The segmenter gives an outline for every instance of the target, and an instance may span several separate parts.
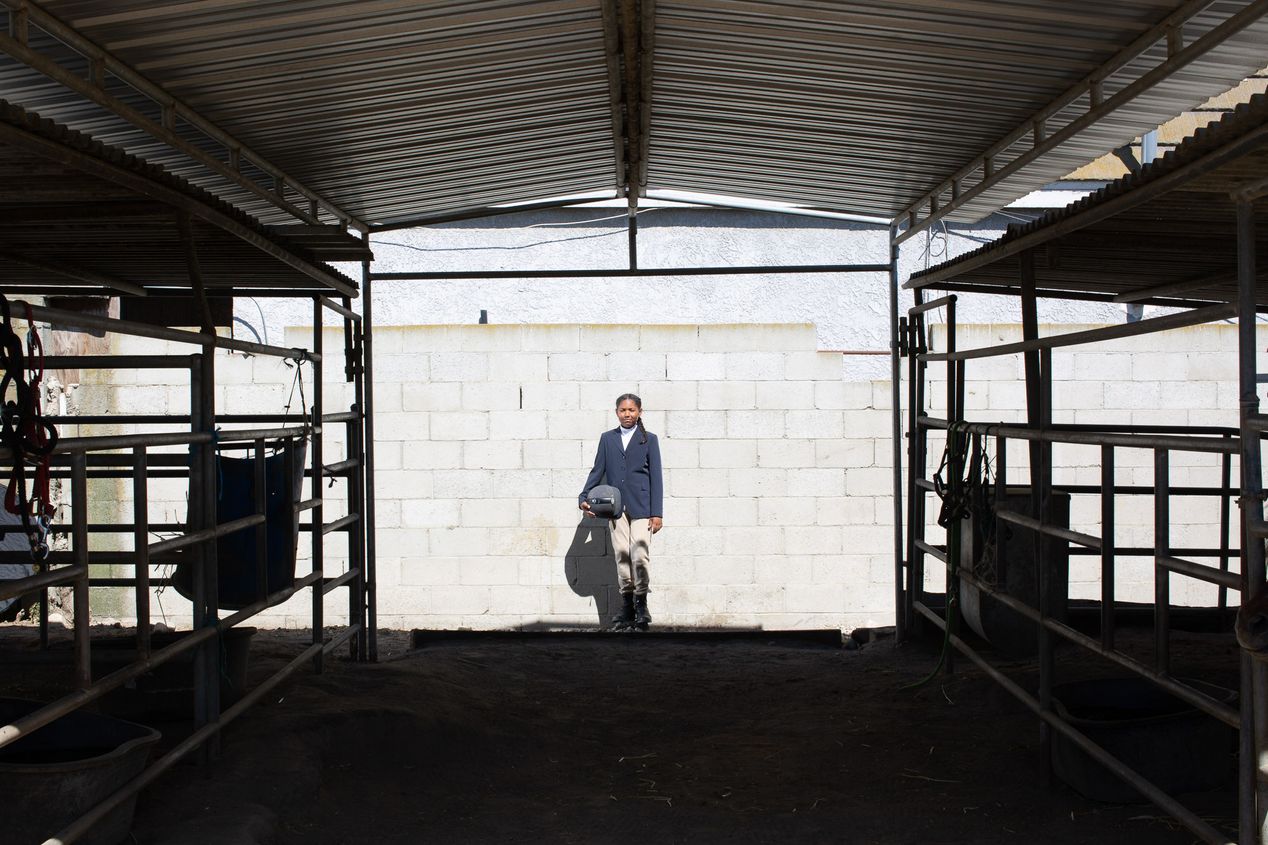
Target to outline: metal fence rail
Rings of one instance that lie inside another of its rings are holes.
[[[289,349],[33,306],[34,320],[198,345],[203,351],[190,355],[47,356],[45,367],[189,371],[190,413],[53,418],[59,424],[137,424],[164,428],[157,431],[60,439],[51,458],[51,476],[70,479],[69,520],[50,533],[70,537],[70,550],[51,552],[43,571],[22,579],[0,581],[0,598],[40,595],[40,645],[49,648],[48,590],[65,584],[73,588],[73,682],[64,695],[10,724],[0,725],[0,748],[43,728],[175,658],[194,656],[194,733],[49,842],[69,843],[83,836],[112,808],[144,788],[185,756],[215,757],[220,729],[305,663],[320,673],[326,655],[347,644],[352,659],[371,659],[373,637],[367,540],[374,526],[363,508],[370,499],[364,433],[370,422],[363,403],[368,366],[363,353],[368,324],[346,302],[339,306],[320,296],[306,295],[313,303],[313,350]],[[223,712],[219,700],[218,638],[226,631],[307,590],[312,598],[312,644]],[[224,348],[289,358],[312,370],[312,405],[300,414],[216,414],[214,350]],[[267,573],[267,452],[279,448],[288,463],[300,441],[309,441],[308,460],[299,477],[310,480],[311,496],[292,505],[301,531],[311,537],[312,570],[271,593]],[[97,679],[92,675],[91,598],[96,588],[131,587],[136,601],[136,660]],[[156,649],[151,637],[151,588],[173,582],[152,569],[174,563],[189,563],[193,570],[193,630],[173,643]],[[217,540],[240,533],[252,533],[259,567],[254,602],[221,617],[217,594]],[[338,313],[344,322],[346,376],[358,400],[345,410],[322,408],[322,311]],[[250,515],[221,523],[217,518],[217,455],[228,450],[243,450],[252,462],[255,494]],[[89,518],[89,480],[124,479],[132,494],[132,522],[92,522]],[[150,481],[173,478],[187,486],[189,505],[186,522],[149,522]],[[323,620],[324,596],[341,588],[348,592],[349,623],[328,637]],[[346,484],[347,514],[331,522],[322,521],[325,479]],[[323,426],[343,425],[345,452],[333,467],[323,467]],[[131,535],[132,551],[102,550],[94,538],[109,535]],[[330,542],[348,561],[346,571],[329,574],[324,566]],[[133,575],[98,575],[99,564],[131,566]],[[4,552],[0,560],[30,561],[25,552]],[[176,534],[154,542],[153,531]],[[221,430],[221,422],[247,427]],[[0,459],[13,460],[8,450],[0,450]],[[188,452],[158,451],[183,446]]]
[[[1260,452],[1265,426],[1254,390],[1261,380],[1257,365],[1253,219],[1246,201],[1237,210],[1241,299],[1236,303],[1211,306],[1118,326],[1039,338],[1031,253],[1021,255],[1023,341],[968,350],[956,349],[955,294],[923,302],[922,290],[895,330],[899,355],[907,359],[905,409],[895,402],[895,424],[905,419],[907,468],[906,487],[906,534],[899,528],[897,621],[904,635],[923,620],[941,628],[954,651],[966,656],[1040,717],[1041,773],[1050,775],[1054,732],[1064,736],[1209,843],[1229,843],[1229,838],[1076,730],[1053,708],[1054,648],[1059,639],[1146,680],[1202,712],[1239,730],[1239,845],[1263,845],[1261,830],[1268,806],[1268,772],[1258,768],[1268,736],[1256,737],[1256,724],[1268,723],[1268,668],[1242,653],[1239,706],[1232,706],[1171,676],[1171,577],[1185,577],[1218,586],[1218,609],[1226,608],[1228,591],[1235,591],[1244,605],[1265,582],[1263,501]],[[1239,427],[1061,425],[1052,423],[1052,349],[1195,325],[1232,316],[1238,318],[1241,404]],[[987,511],[976,516],[1029,529],[1038,572],[1037,597],[1032,603],[973,573],[957,537],[963,517],[951,514],[943,543],[927,538],[929,494],[937,491],[951,502],[964,501],[967,492],[959,488],[974,454],[987,455],[993,447],[995,464]],[[962,583],[1036,625],[1038,678],[1035,693],[1028,692],[955,634],[961,620],[959,593]],[[1025,356],[1026,422],[1008,424],[965,420],[966,362],[1006,355]],[[1145,661],[1117,646],[1115,576],[1121,557],[1151,557],[1154,574],[1152,656]],[[1057,553],[1100,557],[1100,630],[1096,637],[1075,629],[1053,611],[1066,597],[1053,582],[1051,571]],[[1173,499],[1183,496],[1219,501],[1219,544],[1173,544],[1170,530]],[[1056,443],[1099,448],[1101,484],[1056,484],[1051,450]],[[1152,497],[1153,545],[1115,545],[1116,506],[1124,497]],[[1055,494],[1099,498],[1100,531],[1094,533],[1058,524],[1052,514]],[[1171,456],[1185,452],[1219,456],[1220,483],[1172,485]],[[1153,485],[1117,483],[1116,459],[1123,450],[1145,450],[1151,457]],[[945,416],[935,416],[928,408],[930,366],[945,366]],[[946,489],[930,475],[930,436],[944,438]],[[945,311],[945,349],[931,351],[927,315],[938,308]],[[932,601],[925,585],[928,560],[936,561],[944,573],[942,601]],[[1027,443],[1029,466],[1024,474],[1008,468],[1008,445],[1011,440]],[[1030,512],[1023,512],[1005,500],[1005,494],[1026,493]],[[1240,544],[1233,544],[1233,504],[1241,508]],[[1233,483],[1234,456],[1242,473],[1240,483]]]

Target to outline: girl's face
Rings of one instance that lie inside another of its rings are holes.
[[[616,409],[616,414],[622,428],[631,428],[636,424],[640,414],[640,409],[633,401],[628,399],[621,402]]]

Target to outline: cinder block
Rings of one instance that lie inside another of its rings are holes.
[[[492,352],[489,357],[491,375],[502,381],[522,383],[545,383],[548,379],[547,353],[532,353],[517,351],[513,352]]]
[[[667,525],[671,524],[676,527],[692,527],[700,525],[698,499],[692,498],[675,497],[667,494],[664,499],[664,517]]]
[[[603,352],[579,352],[577,353],[552,353],[548,355],[548,376],[551,381],[575,382],[586,381],[605,381],[608,377],[608,358]]]
[[[783,378],[789,381],[832,381],[842,379],[842,365],[840,353],[816,352],[790,352],[785,355]]]
[[[428,438],[431,430],[430,414],[423,412],[403,412],[401,413],[375,414],[375,440],[395,440],[408,441]]]
[[[546,439],[548,435],[548,421],[545,413],[526,412],[519,410],[509,411],[490,411],[488,415],[489,419],[489,439],[496,441]]]
[[[547,614],[549,607],[549,591],[538,586],[515,586],[497,585],[490,588],[490,600],[491,612],[497,614],[517,614],[536,615]]]
[[[725,410],[754,409],[756,404],[755,397],[756,391],[754,382],[728,381],[726,382],[704,382],[698,386],[698,405],[701,410]]]
[[[462,397],[463,409],[468,411],[517,410],[521,408],[521,388],[519,384],[506,382],[479,382],[477,383],[463,383],[462,388]]]
[[[821,555],[816,557],[812,564],[812,582],[818,584],[843,584],[847,586],[847,602],[857,592],[859,585],[870,584],[870,566],[872,555]]]
[[[874,407],[872,383],[868,382],[850,382],[837,380],[812,382],[815,399],[815,408],[823,410],[862,410]]]
[[[458,441],[437,441],[423,440],[394,444],[401,455],[400,459],[406,469],[457,469],[462,467],[462,443]],[[379,445],[376,449],[376,467],[382,467],[381,453],[384,449]]]
[[[877,517],[875,497],[861,496],[837,496],[816,498],[816,523],[820,525],[870,525],[875,523]]]
[[[779,526],[794,525],[811,525],[816,523],[817,508],[813,500],[800,497],[767,497],[758,500],[758,524]]]
[[[399,500],[384,499],[376,501],[375,517],[376,527],[381,528],[396,528],[401,527],[401,504]],[[380,572],[380,583],[384,583]]]
[[[781,585],[798,583],[810,584],[813,570],[813,558],[809,556],[780,554],[755,557],[755,583],[764,584],[777,584]]]
[[[580,330],[580,349],[584,352],[633,352],[640,349],[640,328],[635,325],[581,325]]]
[[[1104,394],[1104,408],[1111,409],[1153,410],[1160,408],[1161,396],[1161,385],[1156,382],[1129,382],[1122,383],[1106,382]]]
[[[666,355],[662,353],[643,351],[621,351],[608,354],[608,378],[614,382],[622,382],[631,383],[643,380],[653,380],[658,381],[666,379]]]
[[[763,381],[755,383],[755,404],[757,409],[766,410],[801,410],[815,408],[814,382]]]
[[[386,557],[406,557],[424,555],[429,554],[428,541],[428,529],[416,529],[400,528],[402,529],[381,530],[377,532],[377,552]],[[299,547],[302,551],[305,544],[301,543]]]
[[[576,410],[580,408],[580,386],[575,382],[559,382],[557,383],[535,383],[525,384],[521,395],[522,409],[526,411],[544,411],[553,410],[557,411]]]
[[[845,496],[845,471],[835,468],[792,468],[786,470],[787,492],[788,496]]]
[[[761,614],[782,612],[784,608],[784,587],[780,584],[728,584],[725,589],[726,601],[725,609],[729,613]]]
[[[698,441],[661,437],[659,439],[662,458],[662,463],[665,468],[699,468],[699,454]]]
[[[466,499],[460,501],[461,518],[457,524],[467,527],[515,527],[520,525],[520,500],[516,498],[495,498],[486,500]]]
[[[700,326],[700,348],[704,351],[728,351],[738,348],[749,348],[760,351],[777,351],[802,350],[814,347],[817,341],[815,327],[810,323],[790,324],[781,323],[759,324],[746,324],[713,324]]]
[[[1079,352],[1074,354],[1074,376],[1075,380],[1098,381],[1132,381],[1132,361],[1130,356],[1119,353]]]
[[[726,352],[726,375],[728,380],[775,381],[784,379],[785,369],[785,354],[777,352]]]
[[[463,444],[463,466],[467,469],[519,469],[523,467],[522,448],[520,441],[468,441]]]
[[[580,408],[589,411],[602,411],[607,414],[612,425],[616,425],[616,418],[614,413],[616,397],[624,392],[620,388],[606,381],[579,382]]]
[[[489,377],[489,357],[487,353],[469,352],[438,352],[431,354],[431,380],[435,382],[480,382],[487,381]]]
[[[752,584],[754,577],[754,556],[738,553],[713,556],[700,556],[693,560],[695,583],[703,586],[714,585],[729,585]]]
[[[491,497],[493,492],[492,474],[482,470],[462,469],[460,470],[437,470],[431,473],[434,495],[440,498],[451,498],[458,499],[473,498],[477,499]]]
[[[843,436],[847,438],[867,438],[872,439],[881,438],[888,439],[891,433],[892,425],[892,417],[889,411],[871,409],[869,410],[842,411],[843,429]]]
[[[724,534],[722,552],[727,555],[756,555],[761,556],[777,554],[786,551],[784,528],[777,526],[750,526],[726,527]]]
[[[700,524],[707,526],[752,526],[758,524],[758,500],[754,498],[719,497],[717,498],[700,498],[698,502]]]
[[[374,379],[378,382],[424,383],[431,381],[429,354],[415,352],[411,353],[387,355],[375,355],[373,361]]]
[[[778,468],[750,468],[748,469],[731,469],[727,471],[731,495],[755,497],[780,496],[788,495],[787,469]]]
[[[445,326],[445,333],[449,344],[453,349],[461,351],[494,352],[515,351],[520,350],[522,327],[517,323],[493,323],[487,324],[453,325]]]
[[[1213,382],[1171,382],[1165,384],[1161,389],[1158,408],[1163,409],[1205,409],[1217,407],[1218,397],[1217,385]],[[1224,407],[1236,407],[1230,404]]]
[[[604,430],[614,427],[615,418],[610,418],[607,413],[599,411],[561,411],[547,411],[547,430],[550,439],[563,440],[582,440],[588,438],[597,438]]]
[[[815,450],[815,465],[819,467],[834,467],[851,468],[868,467],[874,464],[876,445],[877,441],[872,439],[849,439],[847,440],[818,440],[814,442]]]
[[[468,557],[479,557],[490,554],[489,529],[474,527],[451,527],[428,528],[429,545],[432,553],[441,556]]]
[[[841,613],[846,605],[844,586],[839,584],[790,584],[784,587],[784,599],[786,611],[796,613]]]
[[[749,411],[726,411],[726,436],[733,438],[782,438],[785,433],[785,412],[768,410],[763,411],[751,410]]]
[[[842,533],[840,529],[828,526],[789,526],[784,529],[784,549],[788,554],[803,555],[839,554],[842,550]]]
[[[523,467],[528,468],[564,468],[571,469],[583,466],[586,460],[582,453],[580,440],[528,440],[523,442]]]
[[[810,439],[778,440],[764,439],[756,442],[756,464],[760,467],[813,467],[815,463],[815,441]]]
[[[667,586],[656,592],[656,606],[673,608],[675,613],[686,615],[702,615],[720,613],[725,609],[725,591],[721,589],[696,586]]]
[[[401,520],[404,527],[411,528],[451,527],[458,526],[461,522],[459,499],[429,499],[400,501]]]
[[[726,353],[706,353],[672,352],[666,354],[666,368],[668,381],[721,381],[727,378]]]
[[[807,410],[790,410],[785,413],[785,435],[790,438],[837,438],[844,436],[843,413],[839,411]]]
[[[524,496],[515,500],[518,504],[519,520],[517,524],[524,528],[545,527],[556,527],[576,522],[579,518],[579,512],[575,498],[562,499],[550,498],[531,498],[535,491],[525,491]]]
[[[399,412],[405,410],[403,406],[403,386],[399,384],[376,384],[374,392],[374,413],[387,412]]]
[[[894,533],[892,526],[887,524],[847,526],[840,529],[844,547],[850,549],[852,553],[880,554],[893,548]],[[888,514],[887,501],[878,503],[878,513],[883,510]],[[940,574],[936,582],[942,584]],[[929,571],[933,571],[935,567],[930,567]]]
[[[463,559],[459,568],[460,584],[465,585],[514,585],[518,583],[519,560],[493,557]]]
[[[688,352],[697,350],[698,327],[694,325],[645,325],[640,327],[639,336],[639,348],[645,351],[667,352]]]
[[[433,440],[483,440],[488,438],[488,415],[480,412],[431,412],[430,417],[430,435]],[[376,427],[376,437],[379,431]]]
[[[579,351],[580,327],[573,325],[523,325],[521,330],[520,347],[525,352],[566,353]]]
[[[680,497],[705,497],[725,495],[728,485],[727,469],[697,469],[675,468],[664,471],[665,489]]]
[[[654,561],[657,555],[678,557],[703,555],[710,556],[720,554],[723,548],[725,530],[717,527],[680,527],[662,531],[653,538],[652,553]]]
[[[479,616],[489,614],[491,603],[491,592],[488,586],[457,586],[453,587],[440,587],[432,590],[429,598],[431,607],[446,614],[463,617]]]
[[[551,554],[557,538],[558,530],[552,527],[526,528],[492,528],[487,530],[488,553],[494,555],[520,557]]]
[[[641,380],[638,385],[638,392],[646,407],[667,411],[676,410],[696,410],[698,406],[697,382],[693,381],[675,381]]]
[[[727,468],[738,467],[751,468],[757,464],[758,442],[753,440],[743,440],[729,439],[727,440],[703,440],[698,442],[699,452],[699,465],[703,468]]]
[[[727,436],[726,411],[669,411],[666,415],[666,426],[665,431],[668,436],[679,439],[692,439],[723,438]]]
[[[420,411],[454,411],[461,410],[461,384],[456,382],[409,384],[401,386],[402,398],[402,409],[407,412]],[[376,402],[379,387],[376,385]]]

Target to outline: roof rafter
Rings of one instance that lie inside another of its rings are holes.
[[[0,51],[72,90],[166,145],[196,161],[221,177],[306,223],[319,223],[320,209],[324,209],[343,225],[365,232],[366,224],[328,199],[308,188],[192,108],[76,30],[29,0],[0,0],[9,10],[9,33],[0,32]],[[83,56],[89,61],[89,78],[80,77],[30,46],[29,34],[32,24]],[[107,73],[158,104],[162,110],[161,122],[154,121],[105,90]],[[184,122],[224,148],[228,160],[224,161],[181,138],[175,130],[177,120]],[[261,185],[240,170],[245,159],[273,180],[271,188]],[[308,206],[305,210],[284,198],[287,188],[303,197]]]

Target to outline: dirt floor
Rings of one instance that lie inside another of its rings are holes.
[[[1036,719],[966,662],[920,690],[902,689],[936,664],[937,642],[897,647],[886,639],[856,650],[766,641],[668,642],[632,633],[602,640],[574,638],[454,642],[409,652],[405,633],[383,633],[381,662],[372,666],[335,659],[321,677],[304,669],[224,733],[221,759],[209,766],[183,765],[140,798],[133,837],[138,845],[204,845],[270,843],[603,843],[826,842],[889,845],[955,843],[1090,843],[1186,845],[1196,840],[1150,805],[1115,806],[1088,802],[1061,783],[1039,786]],[[252,675],[261,676],[299,652],[303,632],[261,632],[252,648]],[[1228,829],[1235,815],[1231,788],[1185,798],[1213,823]],[[1228,661],[1198,637],[1188,651],[1207,669]],[[1085,671],[1088,659],[1068,652],[1060,660],[1066,677]],[[1021,683],[1034,681],[1030,663],[1003,664]]]

